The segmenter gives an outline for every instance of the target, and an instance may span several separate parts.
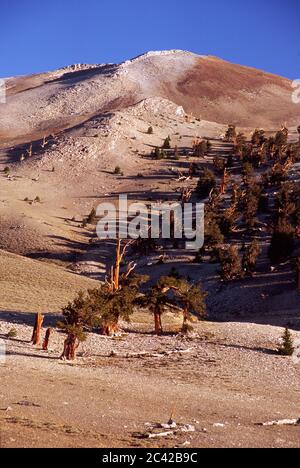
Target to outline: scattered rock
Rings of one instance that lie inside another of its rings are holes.
[[[257,425],[264,426],[286,426],[284,425],[291,426],[295,426],[300,425],[300,418],[298,419],[286,419],[274,421],[264,423],[260,423]]]
[[[33,403],[35,402],[31,402],[27,400],[22,400],[22,401],[15,403],[15,404],[19,406],[32,407],[40,408],[41,406],[38,404]]]
[[[149,438],[151,439],[156,438],[160,438],[172,436],[176,436],[183,433],[191,433],[196,431],[196,429],[193,425],[187,424],[186,425],[182,424],[177,424],[175,421],[171,420],[167,424],[161,423],[148,423],[144,424],[149,428],[146,432],[142,434],[135,434],[139,438]],[[165,428],[165,431],[160,431]]]

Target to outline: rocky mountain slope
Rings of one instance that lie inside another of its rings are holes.
[[[82,123],[99,114],[120,110],[146,99],[155,97],[167,99],[184,108],[186,112],[206,120],[225,124],[232,123],[245,126],[277,127],[286,121],[288,125],[296,125],[299,114],[298,106],[292,102],[291,95],[292,88],[290,80],[253,69],[229,63],[214,57],[206,56],[198,56],[192,53],[180,51],[167,51],[163,52],[152,52],[118,65],[79,65],[44,74],[7,79],[8,101],[6,105],[0,107],[0,134],[1,142],[24,141],[69,128]]]

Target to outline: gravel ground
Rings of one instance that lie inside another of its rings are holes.
[[[7,348],[7,362],[0,367],[1,381],[1,422],[2,446],[39,446],[158,447],[190,446],[195,447],[300,447],[300,428],[287,426],[261,427],[256,424],[283,419],[299,418],[300,366],[290,358],[280,357],[276,352],[282,332],[281,328],[243,323],[218,324],[206,322],[198,326],[194,335],[186,338],[176,334],[156,337],[149,333],[149,326],[132,323],[130,332],[114,339],[91,334],[80,347],[76,363],[66,363],[59,360],[64,337],[61,333],[53,332],[49,353],[29,345],[32,328],[28,325],[13,324],[9,322],[1,322],[1,337],[14,327],[18,336],[13,340],[3,340]],[[178,424],[195,426],[195,432],[180,433],[156,439],[143,438],[147,428],[146,424],[166,423],[172,414]],[[146,354],[139,357],[130,355],[137,352]],[[294,332],[294,339],[300,338],[300,333]]]

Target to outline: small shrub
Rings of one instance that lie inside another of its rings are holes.
[[[6,336],[7,336],[8,339],[13,339],[17,337],[17,332],[15,328],[13,328],[10,330],[9,331]]]
[[[179,149],[178,151],[178,146],[175,146],[174,154],[174,158],[176,161],[180,160]]]
[[[169,135],[165,140],[162,147],[164,149],[171,149],[171,139]]]
[[[36,196],[36,198],[34,200],[35,203],[41,203],[41,200],[39,196]]]
[[[193,145],[193,152],[195,157],[199,157],[200,158],[206,156],[210,148],[210,142],[209,142],[205,140],[200,140],[202,141],[196,141]]]
[[[9,175],[10,171],[10,169],[7,165],[4,169],[4,174]]]
[[[121,166],[116,166],[113,173],[115,175],[123,175],[122,170],[120,167]]]
[[[283,334],[282,339],[282,343],[278,351],[281,356],[292,356],[295,350],[294,348],[293,341],[291,334],[288,328],[286,328]]]
[[[148,136],[149,135],[153,135],[154,131],[152,126],[150,126],[147,131]]]
[[[225,135],[225,141],[230,142],[234,142],[237,136],[236,130],[236,126],[234,125],[229,125]]]
[[[164,159],[165,155],[164,151],[157,147],[154,152],[153,155],[156,160],[160,160]]]
[[[92,208],[92,209],[86,220],[88,224],[92,224],[95,221],[96,217],[96,212],[95,208]]]

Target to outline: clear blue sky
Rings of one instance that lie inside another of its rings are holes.
[[[300,78],[300,4],[299,0],[160,0],[0,0],[0,76],[4,77],[50,70],[74,63],[96,63],[119,62],[150,50],[177,49],[189,50],[201,54],[211,54],[233,62],[255,67],[294,79]]]

